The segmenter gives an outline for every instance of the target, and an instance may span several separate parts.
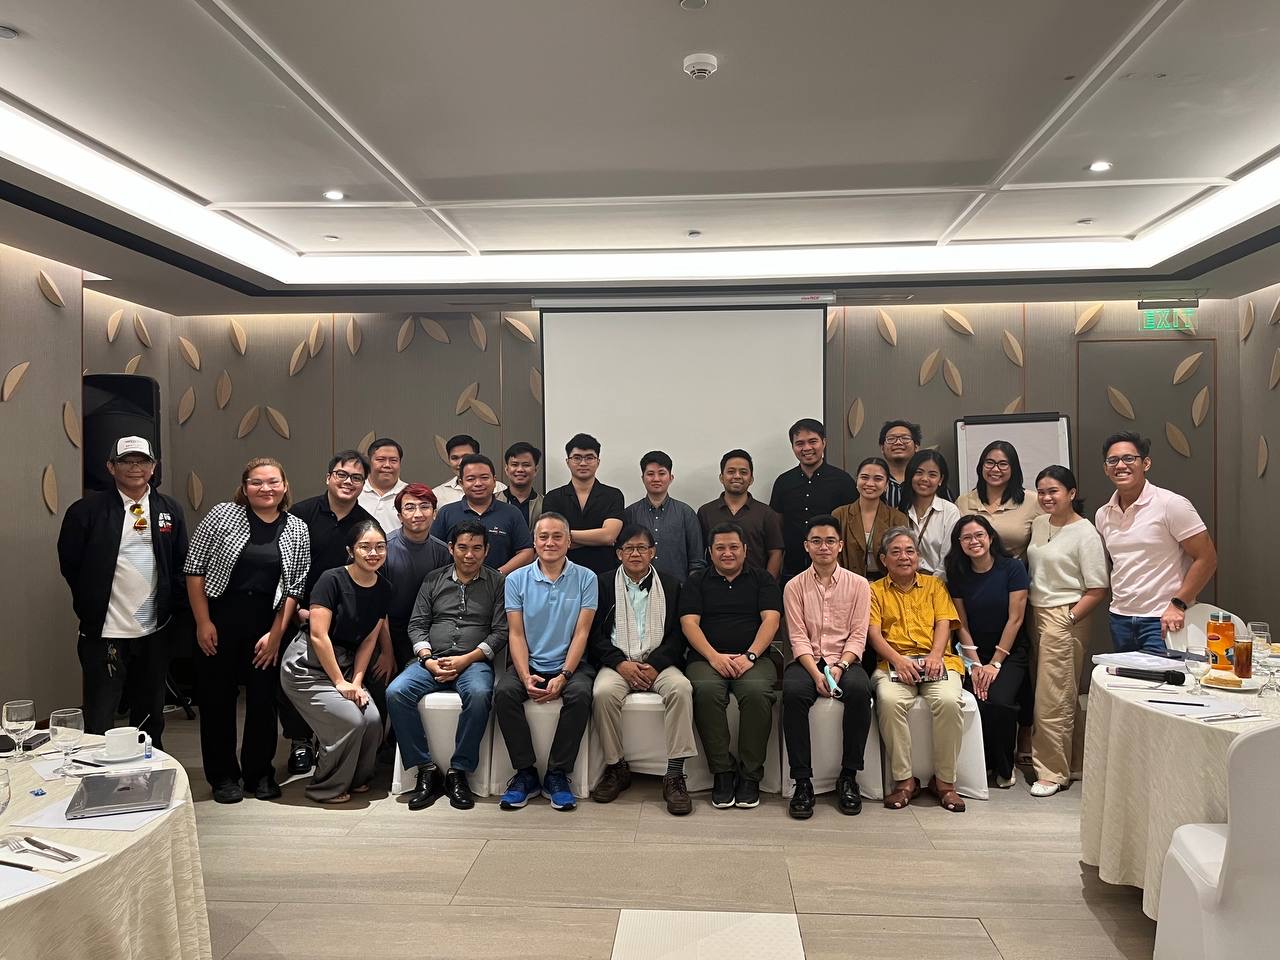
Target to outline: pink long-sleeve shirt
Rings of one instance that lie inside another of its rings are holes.
[[[784,608],[793,655],[797,658],[805,654],[832,664],[841,659],[851,662],[861,657],[865,648],[870,608],[870,586],[865,578],[842,567],[836,567],[830,585],[823,586],[811,567],[789,580],[784,589]]]

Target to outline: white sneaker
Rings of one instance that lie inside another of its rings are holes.
[[[1062,789],[1061,785],[1054,783],[1044,783],[1037,781],[1031,785],[1030,792],[1033,797],[1042,798],[1050,797],[1058,792]]]

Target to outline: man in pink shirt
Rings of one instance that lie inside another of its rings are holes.
[[[870,607],[869,581],[836,563],[843,540],[840,522],[831,515],[819,515],[807,520],[803,546],[812,564],[789,581],[784,588],[784,608],[794,661],[785,668],[782,685],[783,727],[795,789],[788,812],[794,819],[809,819],[814,809],[809,711],[819,697],[837,697],[843,705],[842,767],[836,784],[837,808],[845,815],[857,815],[863,807],[856,776],[863,766],[863,755],[871,720],[870,685],[866,672],[858,666],[865,647]]]
[[[1183,629],[1185,612],[1212,577],[1217,567],[1216,551],[1206,527],[1193,505],[1184,497],[1150,483],[1145,477],[1151,465],[1149,440],[1129,431],[1111,435],[1104,443],[1104,469],[1117,490],[1110,500],[1096,511],[1095,524],[1112,562],[1110,628],[1116,651],[1142,651],[1164,656],[1166,634]]]

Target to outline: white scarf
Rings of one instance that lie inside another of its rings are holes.
[[[614,643],[630,660],[642,662],[660,645],[665,631],[665,594],[656,569],[651,566],[645,621],[645,635],[640,637],[634,609],[631,604],[627,585],[630,581],[624,569],[620,566],[615,572],[615,618]]]

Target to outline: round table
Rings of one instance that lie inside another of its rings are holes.
[[[1094,669],[1087,704],[1081,822],[1083,861],[1097,867],[1102,881],[1143,888],[1143,913],[1157,920],[1163,862],[1175,829],[1186,823],[1225,823],[1227,819],[1227,750],[1236,736],[1262,726],[1266,721],[1229,722],[1209,724],[1195,718],[1174,715],[1145,702],[1149,699],[1192,700],[1177,688],[1128,689],[1141,681],[1111,676],[1100,665]],[[1205,690],[1226,709],[1257,710],[1280,721],[1280,699],[1260,700],[1255,694]]]
[[[11,773],[11,803],[0,817],[0,835],[34,834],[56,846],[67,845],[105,852],[105,856],[66,873],[41,872],[52,884],[0,903],[0,955],[49,960],[92,957],[96,960],[154,957],[208,960],[212,953],[194,811],[186,774],[179,763],[170,759],[161,764],[177,769],[176,789],[182,801],[157,819],[132,832],[76,829],[20,828],[11,824],[29,817],[48,804],[67,798],[77,786],[74,780],[43,781],[29,762],[14,764],[2,759]],[[35,798],[29,791],[42,787],[47,795]],[[100,742],[102,737],[85,737],[86,744]],[[9,852],[0,850],[0,860]]]

